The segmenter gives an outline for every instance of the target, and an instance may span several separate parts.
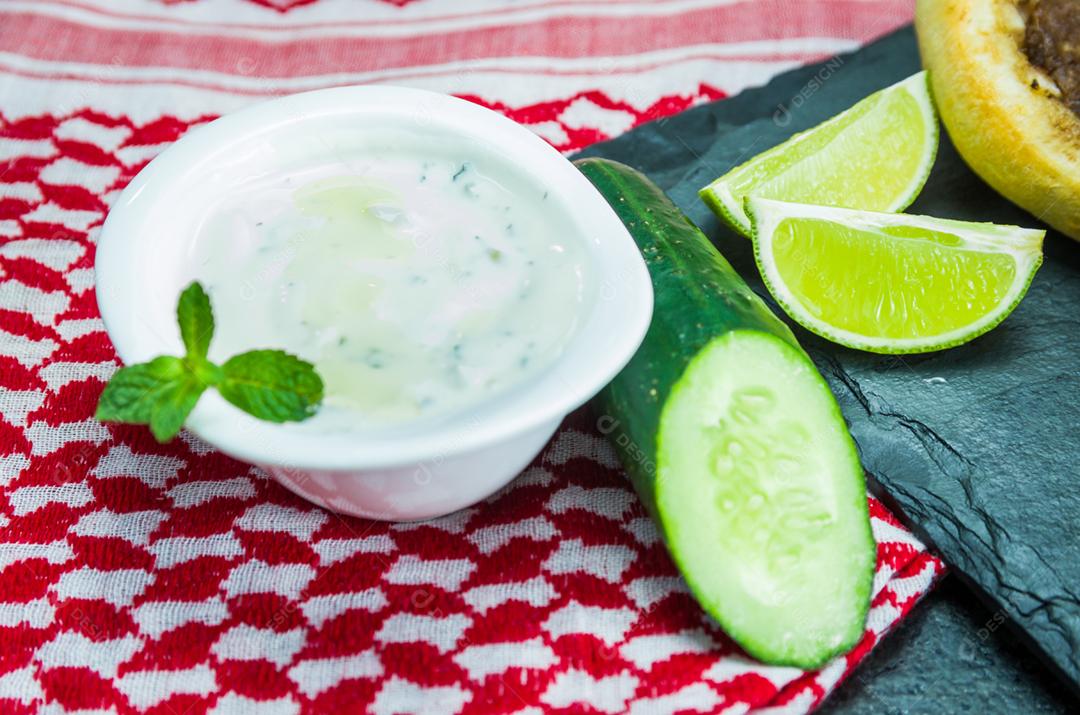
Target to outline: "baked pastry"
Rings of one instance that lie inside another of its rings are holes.
[[[993,188],[1053,227],[1080,241],[1080,0],[916,0],[916,27],[923,64],[930,70],[932,88],[944,124],[963,159]]]

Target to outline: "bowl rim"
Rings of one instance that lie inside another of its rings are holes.
[[[146,230],[156,207],[191,168],[235,143],[275,131],[295,131],[306,122],[341,115],[362,114],[375,117],[416,116],[418,105],[435,117],[440,128],[481,139],[535,181],[574,200],[555,204],[567,207],[578,225],[588,224],[592,236],[591,277],[599,283],[590,310],[621,327],[602,346],[581,325],[551,366],[529,379],[529,388],[484,400],[462,413],[472,418],[441,420],[429,425],[421,422],[388,440],[376,432],[366,439],[359,430],[340,434],[302,432],[251,418],[208,389],[186,422],[185,428],[224,453],[250,463],[306,470],[358,470],[383,468],[454,457],[498,443],[571,413],[593,396],[625,366],[641,343],[652,319],[653,289],[646,265],[626,227],[596,188],[557,150],[526,128],[492,110],[452,96],[418,89],[384,86],[351,86],[316,90],[269,100],[227,115],[191,131],[149,163],[118,196],[101,230],[95,261],[97,303],[108,335],[124,365],[143,361],[161,354],[182,354],[178,338],[139,327],[147,324],[137,268],[133,264],[137,246],[153,239],[154,232]],[[587,359],[570,370],[566,361],[574,353]]]

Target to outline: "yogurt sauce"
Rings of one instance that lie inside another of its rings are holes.
[[[308,429],[346,429],[357,426],[389,426],[456,413],[523,382],[553,363],[575,331],[588,293],[588,258],[574,227],[561,222],[562,211],[545,211],[549,195],[518,176],[466,161],[401,152],[256,179],[227,194],[201,218],[192,250],[193,273],[210,292],[217,322],[211,357],[218,360],[252,348],[278,347],[314,362],[327,387],[321,413],[301,426]]]

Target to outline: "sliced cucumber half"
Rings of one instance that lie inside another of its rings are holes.
[[[656,503],[671,553],[701,604],[748,653],[767,662],[813,667],[850,648],[861,638],[869,601],[876,551],[869,524],[863,474],[856,450],[830,389],[802,351],[774,335],[754,330],[733,330],[714,339],[697,354],[675,384],[661,414],[657,440]]]
[[[600,394],[596,402],[606,432],[619,453],[638,494],[663,532],[669,551],[702,607],[750,654],[769,664],[816,668],[856,643],[864,631],[877,552],[870,528],[863,473],[850,435],[829,388],[790,330],[746,284],[707,239],[648,178],[629,167],[599,158],[576,163],[625,223],[644,256],[653,281],[656,308],[647,336],[629,364]]]

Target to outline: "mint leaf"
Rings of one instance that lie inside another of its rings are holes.
[[[173,439],[183,426],[186,419],[195,406],[202,393],[206,390],[206,385],[190,374],[181,380],[173,383],[161,391],[149,422],[150,428],[157,441],[163,443]]]
[[[182,339],[189,358],[205,359],[208,353],[209,346],[214,330],[214,320],[209,297],[199,282],[192,282],[180,295],[177,308],[177,316]]]
[[[166,442],[176,435],[206,387],[190,370],[183,359],[163,355],[147,363],[131,365],[120,369],[105,387],[99,400],[96,415],[98,420],[149,425],[158,442]]]
[[[311,364],[280,350],[255,350],[235,356],[219,367],[206,358],[214,331],[214,320],[209,297],[198,282],[192,282],[180,295],[177,307],[177,318],[187,357],[161,356],[148,362],[124,367],[117,371],[101,394],[96,412],[97,419],[104,421],[147,424],[158,442],[168,442],[178,433],[202,394],[209,386],[217,386],[223,397],[241,409],[261,419],[277,423],[304,420],[316,412],[323,398],[323,382]]]
[[[163,356],[146,363],[123,367],[115,373],[101,394],[96,412],[97,420],[149,424],[155,407],[163,394],[171,388],[177,381],[182,380],[186,370],[183,360],[175,357]]]
[[[322,401],[324,389],[323,382],[311,364],[281,350],[255,350],[234,356],[221,366],[223,377],[217,387],[222,396],[234,405],[258,418],[272,422],[301,421],[313,415]]]

